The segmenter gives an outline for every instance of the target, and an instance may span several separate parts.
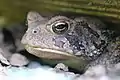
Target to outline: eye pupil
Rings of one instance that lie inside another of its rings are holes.
[[[55,27],[58,29],[63,29],[66,25],[65,24],[62,24]]]
[[[57,34],[62,34],[67,31],[69,26],[68,23],[64,22],[59,22],[57,23],[52,26],[52,30]]]

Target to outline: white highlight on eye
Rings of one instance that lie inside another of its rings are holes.
[[[54,25],[56,26],[63,24],[66,24],[62,22],[59,22]]]

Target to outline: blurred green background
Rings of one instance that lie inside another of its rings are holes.
[[[118,0],[0,0],[0,25],[7,25],[16,23],[21,22],[23,22],[25,20],[27,12],[33,10],[38,12],[44,15],[49,15],[57,13],[64,13],[64,12],[69,14],[72,13],[83,14],[87,15],[96,16],[101,18],[105,20],[106,21],[115,23],[119,23],[120,15],[120,1]]]

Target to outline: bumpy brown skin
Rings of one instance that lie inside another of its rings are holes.
[[[106,48],[106,52],[99,57],[94,61],[89,64],[88,67],[91,66],[98,65],[96,64],[103,65],[104,65],[108,67],[114,66],[114,64],[116,64],[120,62],[120,37],[117,37],[110,42],[109,43],[107,47]]]
[[[39,57],[50,59],[68,59],[69,57],[76,58],[87,61],[86,66],[89,65],[103,64],[109,66],[112,62],[112,64],[117,63],[119,62],[120,56],[119,57],[120,50],[118,49],[119,45],[120,44],[114,43],[117,41],[114,39],[112,39],[111,35],[113,31],[111,31],[107,30],[105,25],[99,20],[94,18],[84,17],[70,18],[63,16],[57,16],[50,18],[45,18],[40,15],[36,12],[29,12],[27,16],[28,28],[28,29],[23,37],[21,41],[25,46],[26,50],[30,53],[35,55]],[[119,41],[120,39],[118,39],[118,43]]]

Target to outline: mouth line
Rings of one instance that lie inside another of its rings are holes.
[[[44,51],[53,53],[62,54],[60,55],[65,55],[72,56],[72,54],[69,54],[66,52],[61,51],[52,49],[42,48],[33,48],[37,50]]]
[[[38,51],[48,53],[48,55],[52,53],[54,55],[61,55],[70,57],[75,58],[77,57],[67,52],[62,51],[53,49],[46,48],[33,46],[29,45],[25,45],[26,50],[28,50],[27,48],[30,48],[34,50],[34,51]],[[28,52],[29,52],[30,51],[28,51]],[[41,54],[42,54],[42,53],[41,52]]]

